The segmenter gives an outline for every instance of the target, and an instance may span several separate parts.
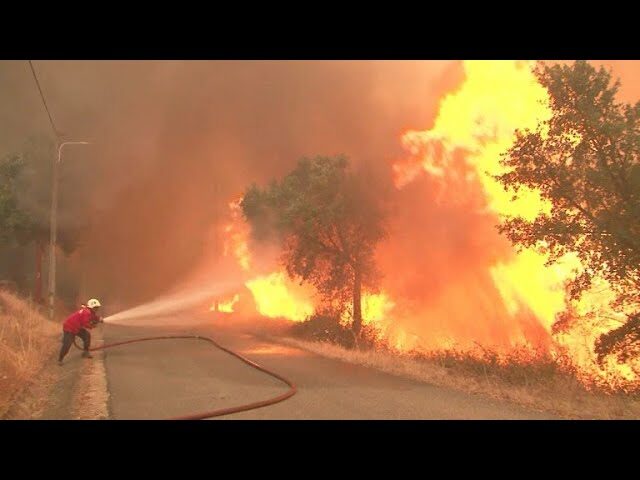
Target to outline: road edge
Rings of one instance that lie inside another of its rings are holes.
[[[109,403],[109,395],[106,371],[104,358],[105,354],[103,350],[97,350],[92,353],[94,358],[90,360],[86,360],[81,370],[79,378],[74,390],[73,399],[72,418],[76,420],[106,420],[110,419],[109,411],[108,407]],[[92,344],[100,344],[104,343],[102,328],[97,328],[92,333]]]
[[[552,408],[546,408],[530,400],[526,402],[504,394],[497,394],[488,389],[483,388],[480,382],[471,377],[448,378],[445,380],[446,375],[442,372],[434,370],[432,366],[415,360],[405,359],[388,364],[383,362],[376,361],[375,356],[370,356],[370,352],[352,352],[355,356],[336,354],[326,350],[341,350],[341,347],[330,344],[300,340],[290,336],[278,337],[264,334],[260,336],[265,340],[300,349],[319,356],[375,370],[379,372],[433,386],[475,396],[480,396],[490,400],[509,403],[517,407],[536,413],[548,414],[559,419],[577,419],[581,418]],[[418,373],[411,370],[410,365],[416,366]]]

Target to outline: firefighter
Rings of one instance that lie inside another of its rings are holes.
[[[91,336],[88,330],[94,328],[97,324],[103,322],[102,318],[96,314],[101,306],[100,302],[96,299],[90,299],[86,305],[82,305],[80,309],[67,318],[63,324],[63,335],[62,344],[57,364],[62,365],[64,358],[69,351],[76,336],[80,337],[83,342],[83,352],[82,356],[85,358],[93,358],[89,351],[91,340]]]

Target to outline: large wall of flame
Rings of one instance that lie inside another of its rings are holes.
[[[393,313],[394,326],[409,334],[420,337],[419,346],[430,348],[456,343],[468,347],[471,340],[484,344],[506,346],[518,341],[527,340],[538,344],[546,342],[546,333],[530,312],[523,313],[514,320],[508,312],[490,274],[491,266],[502,260],[508,260],[513,255],[510,244],[496,232],[495,226],[497,219],[494,215],[477,213],[484,200],[478,184],[476,191],[466,192],[464,199],[453,197],[463,193],[463,189],[448,190],[443,199],[441,185],[427,175],[423,175],[397,193],[395,213],[392,223],[393,236],[380,247],[378,263],[386,274],[382,282],[383,288],[396,303]]]

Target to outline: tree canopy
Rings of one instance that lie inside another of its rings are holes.
[[[612,81],[610,72],[603,68],[597,69],[584,60],[570,64],[538,65],[535,71],[538,80],[548,90],[552,117],[547,121],[540,123],[535,131],[518,131],[514,144],[502,159],[509,172],[498,177],[506,189],[511,189],[517,194],[522,187],[536,188],[551,205],[550,214],[541,214],[531,222],[519,217],[505,219],[499,227],[515,245],[538,248],[549,254],[549,262],[555,262],[567,253],[576,253],[585,269],[569,285],[570,298],[577,298],[591,287],[596,277],[605,279],[618,294],[613,307],[628,313],[629,323],[618,332],[601,338],[597,345],[601,354],[610,353],[623,345],[620,335],[625,338],[637,337],[637,321],[640,303],[640,102],[630,105],[617,100],[620,81]]]
[[[5,244],[22,239],[31,226],[31,219],[24,210],[20,208],[18,194],[18,179],[24,165],[23,159],[18,155],[8,155],[0,160],[0,241]]]
[[[385,211],[381,192],[375,189],[376,182],[364,171],[355,172],[349,168],[349,162],[345,156],[307,158],[301,159],[293,171],[279,181],[273,181],[266,189],[254,185],[246,191],[242,203],[243,214],[250,224],[255,237],[260,240],[277,240],[283,246],[282,262],[290,277],[313,284],[326,302],[345,304],[347,299],[351,299],[354,334],[359,334],[362,320],[361,311],[361,292],[363,287],[374,286],[377,273],[374,262],[374,254],[377,243],[385,236]]]
[[[35,136],[28,139],[19,150],[0,157],[0,260],[0,275],[11,282],[26,293],[31,287],[32,283],[29,279],[33,276],[35,280],[35,297],[39,298],[40,292],[43,252],[49,240],[50,230],[52,167],[57,155],[55,144],[51,139],[45,136]],[[88,224],[86,220],[86,204],[82,202],[84,191],[77,186],[80,177],[78,166],[71,163],[61,168],[59,198],[58,245],[66,255],[72,253],[79,245],[82,233]],[[35,247],[35,256],[26,253]]]

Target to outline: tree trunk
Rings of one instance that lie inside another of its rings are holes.
[[[35,272],[34,299],[35,304],[41,304],[42,300],[42,270],[43,248],[42,242],[38,240],[35,245],[36,250],[35,265]]]
[[[353,321],[352,328],[353,332],[358,339],[362,324],[361,301],[361,269],[358,267],[354,269],[353,305]]]

